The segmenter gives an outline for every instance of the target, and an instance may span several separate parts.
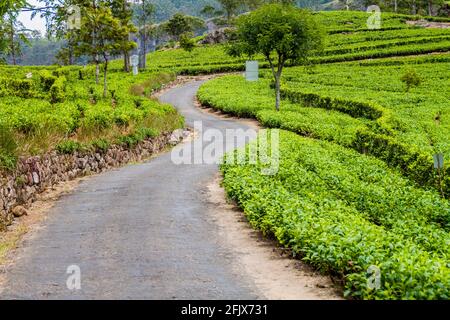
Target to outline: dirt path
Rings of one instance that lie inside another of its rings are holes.
[[[334,299],[339,297],[328,278],[318,275],[301,263],[281,256],[270,241],[263,240],[257,233],[249,228],[241,212],[225,202],[223,191],[219,186],[217,164],[175,164],[170,151],[143,164],[136,164],[83,180],[75,190],[58,201],[38,230],[27,235],[23,244],[15,253],[15,262],[6,269],[6,280],[0,298],[5,299],[258,299]],[[227,129],[250,129],[249,123],[219,117],[196,109],[193,100],[201,82],[194,82],[167,91],[160,99],[176,106],[185,117],[187,125],[192,126],[200,119],[205,130],[214,128],[225,134]],[[81,290],[68,290],[67,283],[69,266],[78,266],[81,273]],[[173,149],[176,154],[190,150],[193,142],[187,142]],[[210,158],[221,157],[220,152]]]
[[[440,22],[432,22],[425,20],[418,20],[414,21],[406,21],[407,24],[421,27],[426,28],[431,28],[446,29],[450,28],[450,23]]]

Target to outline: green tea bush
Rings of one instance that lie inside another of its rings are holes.
[[[54,103],[62,102],[65,100],[66,96],[66,84],[67,80],[65,76],[62,76],[56,79],[56,80],[50,88],[50,92],[51,102]]]
[[[14,168],[16,164],[17,158],[16,151],[17,153],[17,145],[14,139],[13,133],[11,129],[5,124],[0,122],[0,169],[9,170]]]
[[[439,113],[441,118],[448,118],[448,99],[441,89],[444,78],[440,70],[447,65],[436,65],[426,60],[416,67],[426,76],[426,81],[414,92],[405,97],[403,86],[397,75],[404,69],[403,65],[371,66],[363,66],[353,63],[323,66],[314,66],[314,73],[308,73],[305,67],[286,68],[282,91],[284,100],[279,114],[272,109],[274,96],[270,90],[270,75],[265,71],[261,72],[262,79],[255,83],[250,83],[240,76],[226,76],[210,81],[202,86],[198,93],[199,100],[205,105],[239,116],[257,118],[264,125],[270,128],[281,128],[295,132],[305,136],[328,140],[357,150],[362,153],[374,155],[398,170],[422,187],[437,187],[435,172],[433,166],[432,155],[437,152],[434,148],[438,147],[446,156],[450,156],[450,145],[445,137],[450,133],[450,122],[443,120],[437,130],[434,122],[435,115]],[[447,182],[443,188],[446,195],[450,194]],[[409,58],[408,63],[414,63],[415,59]],[[430,132],[435,132],[431,139]]]
[[[292,133],[280,131],[280,169],[275,176],[262,175],[261,170],[266,165],[246,163],[239,165],[223,162],[221,169],[224,175],[224,185],[227,192],[244,210],[250,222],[265,233],[272,234],[285,246],[291,248],[296,255],[320,269],[339,276],[344,280],[345,295],[365,299],[448,299],[450,292],[450,273],[448,258],[450,204],[434,192],[420,190],[390,169],[382,162],[336,145],[304,138]],[[380,288],[368,287],[368,271],[373,265],[381,270]]]
[[[64,154],[72,154],[76,152],[85,150],[86,148],[83,144],[76,141],[71,140],[67,140],[60,143],[56,146],[56,149],[59,153]]]

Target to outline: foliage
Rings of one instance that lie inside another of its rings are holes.
[[[289,6],[278,4],[268,4],[249,14],[241,16],[237,21],[237,41],[230,46],[228,52],[233,56],[238,56],[245,55],[252,57],[258,54],[262,54],[268,62],[271,68],[276,85],[276,109],[279,110],[280,98],[280,82],[283,69],[285,65],[288,61],[296,62],[306,60],[311,54],[313,50],[318,50],[322,46],[323,36],[319,25],[313,16],[309,12]]]
[[[224,177],[224,185],[227,192],[242,207],[253,226],[268,234],[272,234],[285,246],[290,248],[295,255],[324,271],[331,272],[343,279],[346,296],[368,299],[447,299],[449,295],[450,277],[448,266],[448,254],[450,203],[440,199],[437,193],[420,190],[391,170],[380,161],[332,144],[299,137],[294,134],[282,131],[280,135],[280,169],[275,176],[262,175],[260,170],[267,165],[261,163],[251,164],[248,157],[246,163],[239,165],[224,161],[221,167]],[[376,265],[381,271],[380,288],[372,289],[368,286],[368,268]]]
[[[182,124],[180,117],[173,108],[143,97],[174,79],[174,75],[166,73],[141,73],[135,77],[114,72],[109,75],[111,81],[110,90],[114,92],[114,100],[110,97],[103,98],[101,86],[93,85],[94,68],[73,67],[58,67],[38,68],[8,67],[0,68],[0,79],[7,81],[9,89],[0,98],[0,122],[8,128],[8,139],[16,145],[13,151],[2,152],[0,163],[2,169],[13,169],[17,155],[24,156],[38,154],[55,148],[64,153],[93,149],[104,151],[110,145],[121,141],[121,137],[136,134],[139,139],[149,137],[159,132],[164,133],[179,128]],[[129,90],[132,86],[142,84],[142,91]],[[30,71],[34,76],[29,79],[19,79]],[[22,88],[23,97],[17,97],[18,88]],[[78,76],[83,73],[83,80]],[[31,91],[33,95],[25,95]],[[14,81],[14,77],[20,78]]]
[[[422,81],[420,77],[416,72],[414,69],[410,69],[401,77],[401,81],[405,84],[406,90],[406,92],[409,92],[411,88],[416,87],[420,85]]]
[[[256,83],[248,83],[242,77],[234,76],[219,78],[202,86],[198,94],[200,101],[205,104],[239,116],[258,118],[265,126],[287,129],[308,136],[332,141],[378,157],[423,187],[436,187],[436,179],[433,167],[432,155],[439,152],[444,153],[446,160],[450,155],[450,145],[447,138],[450,131],[448,120],[448,96],[442,92],[443,78],[442,71],[448,68],[447,61],[429,60],[420,57],[406,59],[402,64],[400,59],[391,61],[400,63],[390,65],[391,60],[385,60],[383,65],[370,63],[363,66],[359,64],[344,64],[316,66],[313,72],[308,74],[303,67],[289,68],[285,71],[284,84],[281,90],[284,99],[279,117],[267,111],[263,117],[260,110],[270,109],[275,98],[270,91],[270,73],[262,72],[263,79]],[[408,69],[408,64],[415,64],[426,79],[421,87],[416,89],[414,94],[404,95],[404,89],[398,75]],[[341,118],[344,115],[329,117],[328,113],[335,114],[334,110],[346,114],[356,119]],[[445,183],[444,190],[450,195],[449,183]],[[328,128],[333,128],[336,134],[327,133]],[[305,111],[305,107],[314,108],[314,111]],[[436,125],[436,115],[439,115],[439,126]],[[316,107],[327,111],[321,113]],[[321,117],[323,121],[313,121]]]
[[[193,38],[194,34],[192,33],[183,33],[180,38],[180,47],[186,51],[188,52],[192,52],[196,46],[195,40]]]
[[[193,27],[189,22],[188,17],[180,13],[177,13],[167,22],[166,27],[166,32],[173,37],[176,41],[180,40],[180,36],[183,34],[187,32],[191,32],[193,31]]]
[[[14,138],[11,128],[4,123],[0,122],[0,170],[7,170],[12,169],[15,167],[17,159],[17,144]]]
[[[105,97],[108,91],[107,84],[107,77],[108,63],[112,56],[116,55],[122,52],[127,52],[137,45],[133,42],[128,40],[128,36],[130,32],[137,31],[128,20],[128,24],[123,24],[123,21],[113,16],[112,10],[105,5],[107,4],[93,5],[90,4],[83,7],[81,22],[81,28],[68,34],[68,38],[72,38],[75,46],[75,54],[79,56],[82,55],[87,55],[92,57],[98,67],[99,61],[99,57],[102,57],[105,63],[104,68],[104,85],[103,96]]]

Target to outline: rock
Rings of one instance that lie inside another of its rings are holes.
[[[13,213],[14,217],[20,217],[26,215],[28,215],[28,211],[25,208],[21,206],[19,206],[15,207],[12,211],[12,215]]]
[[[78,159],[78,168],[81,169],[85,168],[88,161],[86,159],[82,158]]]
[[[174,131],[173,132],[169,139],[169,143],[173,145],[176,144],[178,144],[183,139],[184,135],[184,130],[182,129],[178,129]]]
[[[187,129],[183,130],[183,137],[186,138],[190,136],[191,135],[191,131]]]
[[[230,35],[229,28],[222,28],[213,31],[207,34],[205,38],[201,41],[201,44],[218,44],[227,42],[230,38]]]
[[[34,184],[39,184],[40,180],[40,178],[37,172],[32,172],[32,179]]]

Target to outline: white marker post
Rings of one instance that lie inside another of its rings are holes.
[[[134,76],[138,75],[138,71],[139,57],[138,55],[132,55],[130,58],[130,63],[133,68],[133,74]]]
[[[259,77],[259,66],[258,61],[247,61],[246,64],[246,73],[245,73],[247,82],[248,81],[258,81]]]
[[[437,171],[438,181],[439,186],[442,197],[445,197],[443,185],[445,171],[444,170],[444,155],[440,153],[438,154],[433,155],[434,163],[434,167]]]

